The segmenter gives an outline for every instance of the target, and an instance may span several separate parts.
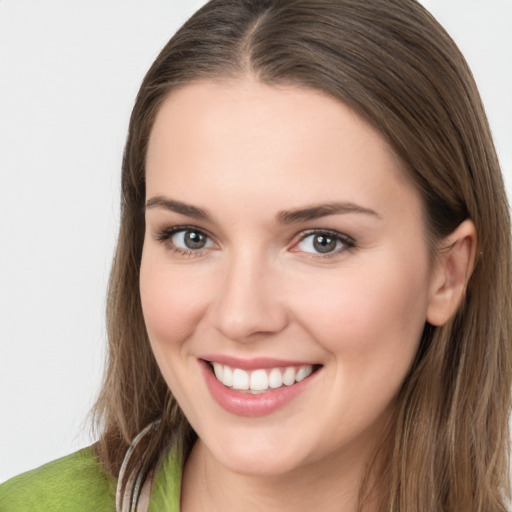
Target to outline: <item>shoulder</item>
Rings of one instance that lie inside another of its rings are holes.
[[[89,447],[8,480],[0,486],[0,512],[59,512],[70,511],[77,512],[94,510],[96,512],[115,512],[115,481],[107,476],[101,464],[95,456],[92,447]]]
[[[182,478],[182,457],[175,449],[171,449],[165,456],[154,480],[148,512],[174,512],[179,511],[180,507],[181,482]]]

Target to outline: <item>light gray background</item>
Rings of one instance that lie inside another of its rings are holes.
[[[0,0],[0,481],[92,443],[86,416],[97,392],[102,370],[105,338],[103,317],[105,288],[117,229],[120,162],[131,107],[143,74],[174,31],[204,0]],[[424,5],[431,10],[459,44],[472,67],[486,106],[508,185],[512,189],[512,0],[423,0]]]

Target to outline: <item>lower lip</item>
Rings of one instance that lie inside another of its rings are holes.
[[[204,361],[200,361],[204,377],[209,390],[213,397],[221,407],[228,412],[239,416],[250,417],[264,416],[272,413],[284,407],[304,391],[311,383],[314,379],[318,371],[302,381],[289,386],[285,386],[262,393],[258,394],[252,394],[241,391],[237,391],[225,386],[217,380],[213,373],[209,364]]]

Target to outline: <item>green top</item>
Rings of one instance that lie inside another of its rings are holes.
[[[116,512],[115,499],[117,481],[106,474],[101,464],[96,458],[91,447],[89,447],[13,478],[0,485],[0,512]],[[153,487],[149,508],[149,512],[179,512],[181,469],[178,457],[175,452],[170,452],[159,469]]]

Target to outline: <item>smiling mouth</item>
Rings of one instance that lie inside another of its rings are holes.
[[[269,392],[284,387],[289,387],[304,380],[310,376],[322,366],[320,365],[309,365],[293,366],[258,369],[250,371],[230,366],[216,362],[206,361],[219,382],[228,388],[238,391],[253,394],[259,394]]]

